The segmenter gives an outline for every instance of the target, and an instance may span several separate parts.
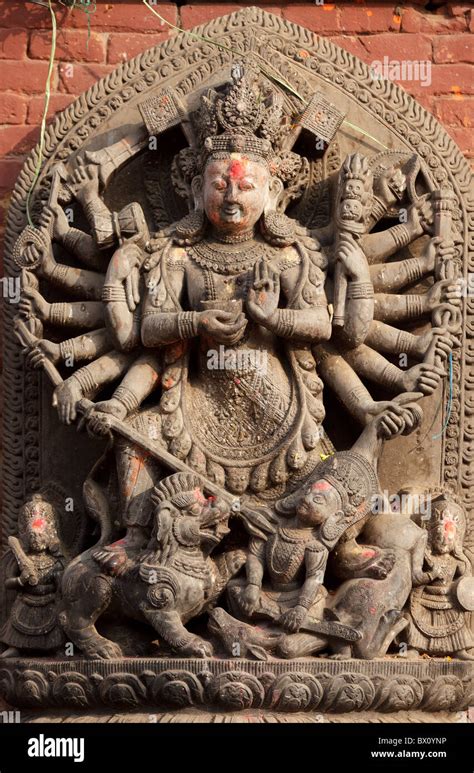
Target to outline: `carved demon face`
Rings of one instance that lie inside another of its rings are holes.
[[[210,159],[206,165],[203,175],[202,186],[203,207],[209,220],[217,231],[229,234],[236,234],[251,230],[259,220],[271,196],[271,191],[279,181],[271,177],[267,164],[247,159],[244,154],[233,154],[233,157],[226,159]]]
[[[325,480],[318,480],[307,487],[297,506],[296,511],[300,523],[306,526],[315,527],[326,521],[329,517],[334,515],[340,509],[341,505],[339,494],[333,486]]]

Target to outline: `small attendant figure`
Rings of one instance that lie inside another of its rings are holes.
[[[24,504],[19,517],[19,537],[10,536],[8,542],[17,562],[20,571],[19,575],[6,579],[6,587],[18,590],[8,619],[0,631],[0,641],[9,646],[0,657],[15,657],[22,651],[51,651],[60,647],[66,639],[58,623],[57,616],[57,591],[64,567],[65,561],[58,534],[55,513],[51,503],[46,500],[42,494],[36,493]]]

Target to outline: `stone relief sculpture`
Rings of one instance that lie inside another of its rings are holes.
[[[250,54],[227,61],[223,72],[186,88],[157,84],[137,101],[136,127],[67,154],[59,153],[37,198],[36,224],[18,232],[11,254],[22,280],[22,299],[13,325],[29,372],[43,372],[54,388],[51,398],[57,425],[77,425],[91,450],[81,458],[79,482],[83,539],[73,552],[60,549],[51,506],[33,491],[7,541],[21,573],[6,586],[17,591],[0,636],[6,647],[2,685],[21,702],[21,690],[8,681],[21,665],[15,650],[34,649],[40,658],[69,641],[76,648],[70,683],[85,704],[107,699],[108,692],[182,705],[206,702],[236,708],[266,704],[283,710],[396,708],[385,695],[389,678],[376,690],[367,670],[351,672],[352,661],[401,660],[399,643],[405,641],[415,659],[424,653],[468,661],[474,659],[472,570],[462,543],[472,535],[454,480],[446,490],[438,474],[429,522],[374,506],[388,488],[380,482],[380,461],[388,448],[413,435],[421,447],[436,419],[431,398],[448,381],[453,402],[453,365],[463,344],[460,245],[455,192],[446,179],[434,178],[420,155],[401,146],[380,153],[361,142],[342,156],[337,142],[344,114],[316,88],[304,99],[289,86],[294,71],[284,67],[277,79]],[[430,683],[420,674],[408,677],[405,704],[435,708],[465,702],[473,674],[468,665]],[[302,670],[259,680],[255,665],[304,658]],[[141,678],[127,663],[145,652],[157,666]],[[48,703],[41,666],[27,688]],[[68,688],[59,670],[52,687],[55,701],[67,700]],[[99,676],[93,688],[82,670],[85,659],[95,659]],[[103,659],[121,664],[115,682],[100,669]],[[259,12],[262,41],[275,18]],[[228,657],[236,660],[225,676],[212,665]],[[255,12],[251,9],[228,17],[238,25]],[[358,693],[348,699],[347,685],[356,679]]]

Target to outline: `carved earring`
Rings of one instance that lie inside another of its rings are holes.
[[[283,183],[279,178],[273,177],[270,184],[269,198],[264,210],[260,223],[262,235],[272,246],[283,247],[292,244],[295,240],[295,221],[291,219],[284,214],[277,211],[278,201],[283,191]]]
[[[284,214],[273,210],[265,210],[261,219],[261,232],[266,241],[277,247],[284,247],[294,243],[296,235],[295,221]]]
[[[205,233],[207,225],[207,219],[203,209],[197,209],[184,216],[175,226],[174,240],[181,246],[189,246],[201,240]]]
[[[207,225],[207,219],[203,208],[202,185],[202,179],[201,175],[196,175],[191,182],[191,190],[195,209],[181,219],[175,226],[175,242],[182,246],[189,246],[201,240],[205,233]]]

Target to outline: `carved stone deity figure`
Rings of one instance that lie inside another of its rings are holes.
[[[372,159],[356,152],[348,154],[337,175],[330,222],[320,228],[304,227],[298,219],[298,203],[310,182],[310,161],[295,145],[315,106],[288,105],[281,91],[253,65],[232,64],[230,83],[203,93],[188,118],[178,98],[167,92],[141,107],[147,126],[174,109],[190,145],[175,154],[170,173],[176,191],[189,204],[190,213],[154,233],[137,201],[111,213],[100,192],[114,159],[122,159],[125,143],[82,155],[71,173],[58,169],[67,193],[79,201],[92,234],[70,227],[52,192],[42,213],[40,236],[23,233],[15,249],[25,285],[16,329],[33,367],[43,366],[56,386],[53,401],[66,425],[82,414],[89,432],[112,441],[83,484],[86,512],[99,523],[98,544],[73,561],[65,573],[62,623],[68,635],[89,657],[118,658],[121,648],[98,633],[94,622],[115,595],[122,597],[124,616],[150,623],[175,652],[207,658],[212,651],[205,641],[184,629],[184,623],[210,606],[244,563],[243,550],[248,550],[246,588],[238,577],[228,589],[232,607],[252,618],[261,613],[281,625],[280,654],[288,658],[320,651],[342,652],[344,640],[361,640],[357,657],[382,655],[399,629],[400,610],[381,605],[370,636],[364,626],[339,619],[345,600],[336,608],[327,597],[324,581],[328,557],[335,564],[335,575],[347,583],[367,581],[380,597],[380,584],[397,588],[401,606],[411,587],[407,560],[384,542],[367,545],[364,529],[370,518],[370,497],[378,491],[376,467],[384,440],[418,428],[423,415],[417,401],[435,390],[445,372],[443,364],[456,344],[460,300],[447,266],[455,253],[447,221],[442,228],[437,214],[441,200],[449,211],[449,194],[425,193],[425,178],[415,156],[382,154]],[[209,520],[226,525],[231,508],[246,530],[217,580],[201,541]],[[364,431],[350,451],[337,452],[325,430],[324,382]],[[169,512],[162,505],[158,519],[153,499],[171,470],[178,473]],[[222,519],[194,498],[193,489],[218,497],[226,506]],[[74,328],[81,335],[62,341],[42,338],[43,326]],[[402,204],[407,215],[405,224],[372,230]],[[56,260],[55,245],[74,253],[87,268],[76,268]],[[49,285],[79,300],[50,303],[39,290]],[[408,351],[412,364],[404,370],[385,357]],[[402,328],[432,314],[432,323],[418,334]],[[427,292],[396,294],[429,277]],[[196,578],[197,597],[187,596],[185,575]],[[180,555],[181,569],[169,566],[171,548]],[[423,236],[415,256],[402,250]],[[64,381],[59,370],[71,365],[76,369]],[[346,601],[353,592],[343,584],[339,590]],[[150,551],[157,540],[160,549],[150,560]],[[377,399],[369,391],[367,381],[375,384]]]
[[[463,551],[463,543],[466,527],[465,512],[452,493],[442,493],[431,501],[431,515],[427,525],[428,538],[424,555],[424,566],[411,593],[407,616],[409,624],[403,635],[413,654],[424,653],[436,656],[450,655],[460,659],[474,659],[474,635],[470,627],[468,614],[474,606],[474,584],[469,560]]]
[[[19,537],[9,537],[9,545],[17,563],[19,574],[6,579],[6,587],[17,592],[7,621],[0,631],[0,641],[9,646],[0,657],[12,657],[22,651],[55,651],[65,642],[65,636],[58,620],[58,591],[66,560],[58,535],[55,512],[52,505],[41,493],[33,495],[24,505],[21,511],[18,524]]]

